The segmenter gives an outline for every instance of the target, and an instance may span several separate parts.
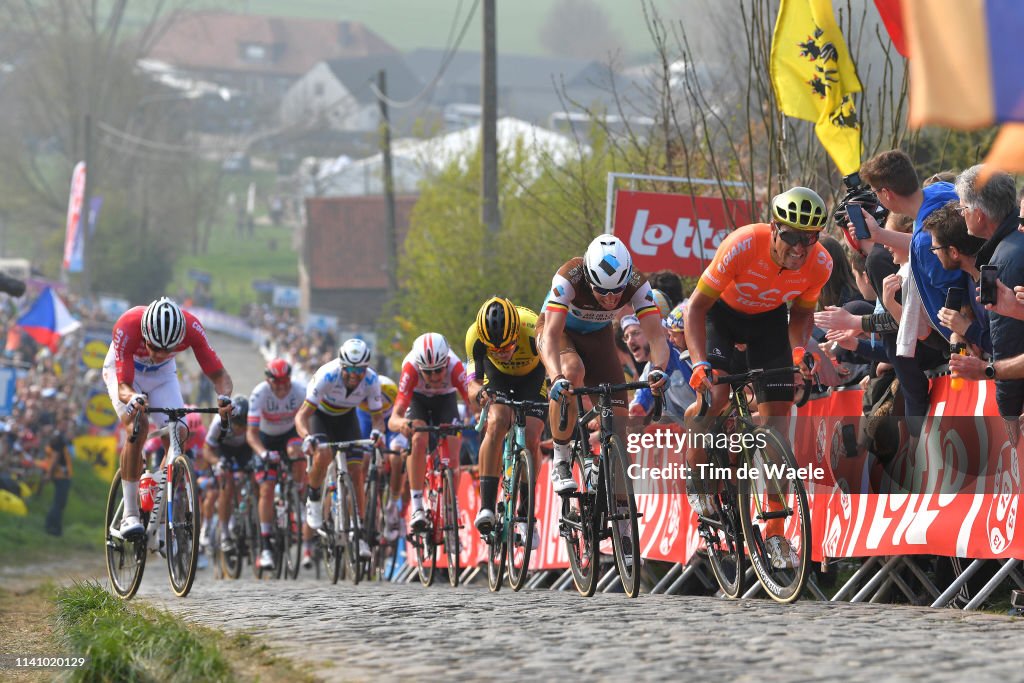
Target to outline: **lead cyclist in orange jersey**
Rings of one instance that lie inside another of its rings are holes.
[[[688,304],[684,332],[693,365],[692,387],[698,392],[698,401],[688,408],[687,417],[696,416],[703,402],[702,389],[711,391],[710,416],[722,413],[729,399],[729,385],[712,385],[710,377],[713,370],[728,373],[737,342],[747,344],[748,367],[770,369],[793,365],[793,350],[806,344],[813,326],[813,313],[821,290],[832,271],[832,258],[818,240],[829,215],[821,196],[806,187],[795,187],[774,197],[771,204],[772,222],[747,225],[732,232],[719,246],[714,258],[700,278]],[[788,416],[793,402],[793,384],[768,381],[755,385],[760,415],[767,417]],[[767,536],[772,547],[784,542],[781,519],[770,521]],[[688,450],[687,460],[693,474],[695,466],[707,460],[702,448]],[[692,506],[702,513],[710,499],[695,495],[687,483]],[[785,548],[776,548],[780,556],[789,556]]]

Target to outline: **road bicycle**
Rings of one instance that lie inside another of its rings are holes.
[[[812,547],[811,526],[806,490],[802,481],[794,476],[796,463],[790,447],[773,429],[755,423],[751,416],[747,387],[760,380],[781,379],[791,381],[799,367],[768,369],[755,369],[739,374],[713,376],[713,383],[731,386],[730,406],[723,415],[715,419],[711,432],[726,435],[727,439],[704,440],[717,445],[706,449],[709,465],[718,473],[712,490],[706,493],[712,504],[705,514],[698,514],[699,532],[705,543],[712,570],[725,597],[736,598],[745,591],[746,563],[750,562],[763,588],[774,601],[788,604],[799,597],[805,585]],[[779,541],[773,550],[768,541],[770,523],[773,531],[781,530],[785,543]],[[709,391],[704,393],[700,416],[704,416],[710,403]],[[742,469],[745,476],[732,476]]]
[[[428,526],[422,531],[408,533],[407,540],[415,552],[421,582],[425,587],[432,584],[436,571],[438,546],[444,545],[449,581],[453,587],[457,587],[459,579],[460,546],[456,483],[453,471],[450,466],[451,458],[446,437],[458,435],[465,429],[465,425],[452,424],[413,427],[413,431],[430,434],[431,441],[426,457],[426,469],[423,488],[423,501]]]
[[[297,462],[305,462],[305,457],[292,458],[285,454],[279,454],[281,459],[277,481],[274,488],[274,524],[270,542],[274,560],[274,577],[278,579],[284,578],[297,579],[300,568],[302,549],[302,531],[304,519],[304,506],[301,499],[300,484],[294,481],[291,473],[293,464]],[[262,577],[264,571],[260,566],[257,576]]]
[[[531,408],[547,409],[547,402],[512,400],[499,393],[490,392],[490,399],[481,416],[476,430],[482,431],[491,404],[506,405],[512,408],[514,413],[513,425],[503,440],[502,477],[495,506],[495,519],[492,530],[483,537],[488,546],[488,584],[491,591],[499,591],[507,569],[509,584],[515,592],[526,584],[535,529],[535,475],[532,456],[526,444],[526,417]],[[526,530],[525,535],[518,533],[517,529],[524,526]]]
[[[354,584],[358,584],[363,575],[364,565],[359,555],[360,524],[357,500],[352,480],[348,470],[347,457],[349,453],[363,454],[375,443],[368,439],[321,443],[321,447],[334,449],[334,458],[327,471],[325,493],[323,500],[323,525],[317,532],[321,539],[325,567],[333,584],[349,576]]]
[[[364,512],[362,520],[361,536],[369,546],[371,553],[370,559],[365,561],[365,574],[379,581],[384,575],[386,566],[390,561],[392,574],[397,557],[397,537],[391,541],[385,537],[386,521],[386,510],[391,500],[390,477],[390,460],[385,456],[401,454],[397,451],[375,447],[372,451],[364,483]]]
[[[565,544],[575,585],[582,596],[593,596],[597,586],[600,543],[611,536],[615,564],[625,593],[630,597],[637,597],[640,586],[639,519],[631,480],[627,473],[629,464],[621,437],[614,430],[612,396],[617,392],[649,388],[649,381],[617,384],[602,384],[591,387],[577,387],[566,392],[576,397],[579,416],[574,430],[575,438],[571,443],[571,468],[579,490],[563,494],[559,530]],[[590,449],[590,434],[587,424],[599,416],[599,453],[595,458]],[[564,430],[568,422],[568,394],[561,399],[559,429]],[[651,418],[655,421],[661,420],[662,398],[656,394]],[[595,405],[584,414],[583,396],[596,396]],[[619,522],[626,522],[628,533],[624,534]]]
[[[143,508],[144,500],[140,500],[140,513],[145,532],[124,537],[119,533],[124,507],[120,467],[114,474],[109,491],[104,521],[106,566],[112,588],[118,596],[129,600],[138,591],[145,568],[148,552],[159,552],[166,556],[170,586],[177,597],[188,595],[194,581],[199,550],[199,529],[200,517],[195,479],[191,463],[183,453],[183,445],[188,439],[188,429],[183,418],[190,414],[215,414],[218,408],[163,408],[147,407],[146,414],[160,413],[168,417],[168,425],[153,432],[149,436],[169,437],[169,448],[160,466],[152,474],[155,483],[151,490],[152,506],[148,511]],[[139,438],[141,411],[135,417],[129,441],[133,444]],[[184,439],[179,431],[185,431]]]
[[[238,471],[230,471],[230,466],[226,468],[222,476],[233,478],[235,498],[230,507],[228,527],[231,538],[231,545],[226,544],[224,538],[220,539],[220,550],[221,567],[225,576],[232,579],[240,578],[245,562],[249,563],[256,578],[262,578],[263,570],[259,565],[258,560],[260,549],[260,523],[258,515],[257,487],[253,478],[250,465],[247,464]],[[224,495],[224,488],[219,492]]]

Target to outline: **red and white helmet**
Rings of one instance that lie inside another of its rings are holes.
[[[282,358],[275,358],[268,362],[265,371],[265,375],[268,379],[281,381],[286,379],[290,379],[292,369],[290,364]]]
[[[413,361],[419,370],[430,370],[447,365],[449,356],[449,345],[444,336],[438,333],[425,333],[415,340],[413,346]]]

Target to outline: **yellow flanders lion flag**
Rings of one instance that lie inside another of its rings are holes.
[[[861,161],[861,128],[851,94],[862,90],[855,68],[834,18],[831,0],[782,0],[774,31],[770,62],[771,77],[781,112],[789,116],[816,122],[815,133],[844,176],[857,171]]]

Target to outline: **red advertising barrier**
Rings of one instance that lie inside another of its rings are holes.
[[[693,197],[689,195],[618,190],[616,196],[613,233],[627,245],[633,257],[634,267],[646,273],[668,268],[683,276],[699,276],[713,257],[718,245],[733,228],[756,221],[749,201],[704,197]]]
[[[859,428],[862,392],[858,389],[835,391],[796,410],[801,422],[788,434],[799,466],[813,465],[824,469],[824,478],[808,484],[813,538],[812,557],[817,562],[825,558],[922,554],[976,558],[1024,558],[1024,534],[1015,533],[1021,502],[1021,470],[1018,456],[995,404],[993,383],[964,381],[962,389],[951,391],[947,376],[932,381],[932,402],[922,438],[913,452],[903,449],[886,471],[872,455],[847,456],[841,434],[846,423]],[[650,560],[687,563],[701,545],[696,519],[677,480],[655,481],[645,478],[642,487],[636,484],[641,556]],[[568,558],[557,527],[562,501],[549,484],[549,462],[543,462],[537,475],[536,508],[540,544],[531,556],[531,571],[568,568]],[[479,509],[478,482],[467,473],[460,473],[458,490],[462,566],[486,562],[487,548],[472,524]],[[647,448],[629,456],[635,467],[662,467],[681,462],[683,455],[667,448]],[[907,492],[886,492],[888,475],[912,484]],[[658,431],[680,431],[676,425],[661,425]],[[439,548],[438,565],[446,566]]]

